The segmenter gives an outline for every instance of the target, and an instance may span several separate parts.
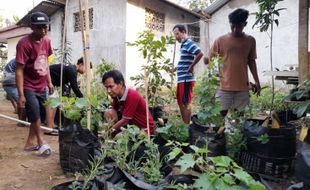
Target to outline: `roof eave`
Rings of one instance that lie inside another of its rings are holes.
[[[210,15],[212,15],[225,5],[231,0],[217,0],[214,2],[204,10]]]
[[[193,15],[194,16],[199,19],[205,20],[209,18],[209,16],[207,15],[203,15],[190,10],[186,8],[172,2],[168,0],[160,0],[158,1],[162,1],[178,9],[180,9],[188,13]]]
[[[39,11],[44,12],[49,17],[51,16],[61,8],[65,7],[63,6],[65,5],[61,3],[57,1],[57,2],[53,0],[49,0],[47,1],[43,1],[41,2],[35,7],[31,10],[21,19],[16,23],[16,25],[21,26],[29,26],[30,24],[30,17],[31,13]]]

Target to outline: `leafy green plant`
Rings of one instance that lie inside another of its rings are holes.
[[[309,113],[310,113],[310,74],[309,74],[304,82],[299,86],[297,91],[294,92],[285,98],[286,101],[303,101],[301,104],[297,102],[293,109],[293,111],[298,117],[302,117],[304,114]]]
[[[188,125],[184,124],[177,114],[175,114],[171,113],[168,118],[168,123],[163,127],[157,128],[156,131],[158,133],[166,140],[174,140],[180,142],[187,142],[189,137],[188,129]]]
[[[273,70],[273,56],[272,58],[273,52],[273,34],[274,24],[279,25],[279,20],[276,18],[280,16],[280,11],[285,9],[286,8],[282,8],[276,9],[276,5],[283,0],[256,0],[257,5],[258,3],[259,11],[255,13],[256,17],[256,21],[253,25],[253,29],[256,25],[257,26],[259,27],[261,32],[267,32],[270,27],[270,55],[270,68],[272,72]],[[274,88],[274,78],[272,75],[272,93],[271,104],[273,107],[274,103],[274,93],[275,95]]]
[[[243,129],[244,122],[246,117],[244,116],[237,115],[237,113],[231,113],[231,114],[227,116],[227,118],[228,122],[232,125],[230,129],[225,131],[226,135],[226,147],[227,155],[232,158],[235,159],[239,158],[238,157],[238,152],[239,154],[241,150],[245,150],[246,148],[246,140],[244,136]],[[235,121],[238,120],[238,122]]]
[[[91,127],[97,127],[98,130],[102,130],[102,129],[104,125],[103,118],[102,119],[103,114],[107,108],[106,105],[108,105],[107,103],[99,101],[97,96],[91,96],[88,98],[83,98],[67,97],[63,96],[59,98],[49,98],[46,103],[48,105],[52,108],[55,108],[60,107],[63,112],[65,117],[71,120],[76,121],[80,121],[80,122],[82,126],[86,126],[86,114],[87,110],[91,105]]]
[[[54,49],[55,59],[58,62],[56,63],[61,63],[65,65],[72,64],[72,50],[71,45],[72,43],[68,41],[65,44],[64,50],[62,50],[62,47],[58,48],[59,49]]]
[[[220,75],[218,70],[217,67],[221,67],[223,65],[223,61],[218,55],[213,57],[212,58],[205,72],[198,80],[196,85],[194,89],[196,96],[195,95],[195,100],[200,107],[197,114],[199,121],[202,125],[207,124],[214,124],[217,126],[222,126],[223,124],[223,119],[220,113],[221,109],[221,107],[220,103],[216,100],[215,95],[219,85],[219,79]]]
[[[262,190],[266,189],[263,185],[256,181],[245,171],[239,166],[230,158],[226,156],[208,157],[207,154],[209,151],[207,147],[201,148],[191,145],[190,147],[194,153],[186,153],[179,151],[179,147],[177,147],[178,152],[182,155],[175,164],[180,167],[182,172],[188,169],[192,169],[197,170],[201,173],[195,181],[193,187],[196,189],[208,189],[212,190],[233,189],[243,189],[258,190]],[[175,154],[171,158],[175,159],[176,155]]]
[[[271,88],[268,86],[266,86],[262,88],[261,92],[261,96],[258,96],[252,95],[250,99],[250,106],[253,112],[263,112],[269,110],[278,110],[276,111],[284,110],[288,109],[287,105],[285,104],[284,99],[287,95],[286,93],[282,92],[279,90],[275,91],[274,98],[274,103],[272,104],[271,100],[273,95],[272,92]]]
[[[151,141],[147,141],[147,137],[145,133],[135,126],[127,126],[129,127],[122,132],[122,137],[116,140],[112,148],[107,148],[107,156],[115,158],[116,163],[118,167],[134,176],[139,173],[143,175],[145,182],[155,185],[159,184],[163,178],[163,176],[160,171],[161,165],[158,148],[156,144]],[[141,155],[141,147],[144,147],[142,155]],[[139,155],[135,155],[138,153],[139,151]]]
[[[115,64],[111,62],[109,62],[104,59],[102,59],[100,65],[99,63],[96,67],[95,76],[102,77],[105,72],[115,69]]]
[[[150,31],[151,30],[147,30],[139,34],[138,40],[134,42],[128,44],[129,46],[133,46],[138,47],[138,50],[146,61],[146,64],[142,66],[143,73],[129,79],[136,81],[135,84],[140,87],[144,87],[147,78],[147,87],[148,101],[151,107],[155,107],[166,104],[168,100],[166,98],[159,95],[164,86],[171,90],[174,74],[171,67],[170,59],[165,58],[165,54],[167,51],[167,44],[174,44],[174,38],[171,36],[163,36],[159,39],[156,39],[155,34]],[[164,74],[169,74],[171,81],[165,80]]]
[[[257,138],[258,141],[262,144],[267,144],[269,142],[269,138],[268,134],[264,134],[258,137]]]

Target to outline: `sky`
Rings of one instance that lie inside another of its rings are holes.
[[[0,0],[0,6],[1,4],[0,10],[0,14],[3,19],[9,18],[7,19],[13,20],[13,15],[16,16],[17,16],[21,19],[24,15],[26,15],[28,11],[29,11],[33,8],[33,4],[35,6],[42,0]]]

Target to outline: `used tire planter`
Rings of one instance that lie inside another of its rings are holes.
[[[217,134],[219,127],[208,125],[203,125],[199,124],[198,119],[196,115],[195,114],[192,118],[192,124],[189,125],[189,142],[191,145],[195,145],[200,148],[202,148],[206,146],[207,143],[208,145],[208,149],[212,152],[208,153],[208,156],[216,156],[225,155],[226,153],[226,146],[225,135],[224,133],[220,134]]]
[[[296,130],[294,125],[289,124],[285,125],[281,125],[280,129],[262,127],[261,122],[246,121],[244,129],[244,134],[246,139],[247,147],[247,151],[242,151],[239,155],[239,159],[240,165],[249,171],[262,174],[271,175],[275,177],[284,177],[284,176],[292,173],[293,166],[293,162],[295,158],[296,154]],[[265,144],[262,143],[256,138],[267,133],[269,141]]]
[[[89,159],[93,158],[95,154],[100,147],[99,143],[96,138],[92,133],[92,132],[87,129],[80,126],[79,122],[73,122],[70,124],[65,126],[59,130],[59,146],[60,164],[62,169],[64,173],[68,173],[80,172],[88,169]]]

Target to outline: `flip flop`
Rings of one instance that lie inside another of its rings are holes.
[[[50,156],[52,152],[51,147],[47,144],[42,144],[38,150],[39,154],[39,156],[43,157],[47,157]]]
[[[58,136],[59,135],[58,130],[53,129],[55,130],[52,131],[44,132],[45,135]]]
[[[39,145],[35,145],[37,146],[33,146],[25,148],[24,147],[24,151],[29,152],[34,151],[38,151],[40,147]]]

